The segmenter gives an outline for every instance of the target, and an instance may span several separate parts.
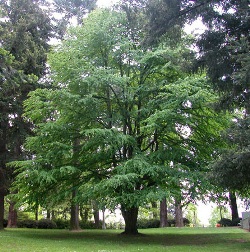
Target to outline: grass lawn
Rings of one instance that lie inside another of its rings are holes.
[[[30,229],[6,229],[0,232],[0,252],[16,252],[20,251],[31,252],[39,251],[58,252],[121,252],[139,251],[148,252],[146,251],[159,252],[165,251],[172,252],[205,252],[209,251],[214,252],[237,252],[250,251],[250,233],[238,228],[164,228],[160,229],[154,229],[140,230],[141,235],[135,236],[128,236],[120,235],[121,230],[85,230],[78,232],[72,232],[65,230],[52,230]]]

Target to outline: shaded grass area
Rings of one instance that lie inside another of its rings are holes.
[[[250,233],[238,228],[164,228],[160,229],[155,229],[141,230],[140,235],[132,236],[121,235],[121,230],[84,230],[80,232],[72,232],[65,230],[51,230],[29,229],[8,229],[0,232],[0,252],[16,252],[20,251],[31,252],[39,251],[58,252],[112,252],[149,251],[156,252],[160,251],[177,252],[205,252],[210,251],[214,252],[235,251],[237,252],[250,251]]]

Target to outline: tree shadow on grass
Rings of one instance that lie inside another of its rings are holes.
[[[94,242],[104,246],[108,242],[116,246],[117,245],[121,246],[132,245],[159,245],[164,247],[175,246],[196,246],[201,247],[215,245],[219,245],[223,246],[224,244],[230,247],[237,245],[238,251],[247,251],[250,247],[250,238],[249,233],[240,233],[220,232],[218,233],[202,232],[197,231],[192,233],[179,232],[179,230],[168,232],[168,230],[164,231],[155,229],[155,231],[146,232],[142,231],[139,235],[119,235],[122,233],[117,230],[84,230],[80,232],[72,232],[64,230],[24,230],[24,232],[19,233],[19,236],[32,239],[53,241],[60,240],[70,241],[71,240],[77,241]]]

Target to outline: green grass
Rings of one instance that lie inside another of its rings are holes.
[[[39,251],[58,252],[121,252],[139,251],[148,252],[146,251],[159,252],[165,251],[172,252],[205,252],[209,251],[214,252],[237,252],[250,251],[250,233],[238,228],[166,228],[162,229],[154,229],[140,230],[141,234],[137,236],[130,236],[120,235],[121,230],[84,230],[80,232],[72,232],[64,230],[50,230],[28,229],[6,229],[0,232],[0,252],[16,252],[20,251],[31,252]]]

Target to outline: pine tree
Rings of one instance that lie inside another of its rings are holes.
[[[23,0],[19,1],[11,0],[13,1],[1,1],[1,11],[2,18],[0,23],[1,31],[1,55],[2,59],[1,70],[1,85],[4,86],[1,98],[2,109],[1,132],[1,144],[3,145],[1,149],[2,163],[1,167],[5,175],[3,179],[3,185],[5,185],[5,194],[13,179],[13,172],[11,168],[6,169],[6,163],[13,160],[19,160],[24,158],[23,147],[24,140],[30,129],[28,124],[24,122],[22,117],[23,109],[23,102],[27,97],[29,91],[34,90],[37,86],[37,80],[44,74],[46,66],[46,54],[49,49],[48,41],[51,35],[51,28],[49,16],[39,7],[38,1]]]

